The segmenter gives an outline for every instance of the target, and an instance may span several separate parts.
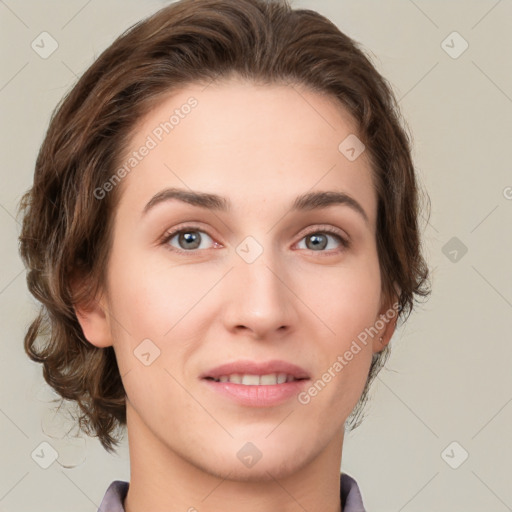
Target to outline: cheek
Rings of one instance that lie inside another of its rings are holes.
[[[182,380],[175,367],[180,367],[190,346],[186,340],[197,324],[186,321],[193,317],[187,315],[207,288],[205,282],[203,291],[197,288],[199,280],[190,267],[163,268],[148,261],[140,260],[133,255],[116,265],[111,275],[111,324],[117,361],[128,400],[143,417],[152,417],[155,424],[165,424],[168,420],[169,403],[179,404],[179,410],[185,414],[188,407],[187,396],[172,376]]]
[[[307,303],[311,309],[322,321],[322,329],[326,335],[325,339],[329,339],[329,334],[338,348],[342,349],[345,343],[355,337],[368,326],[373,325],[377,317],[379,309],[381,296],[381,288],[380,271],[377,257],[352,265],[334,267],[328,270],[324,269],[316,274],[301,279],[302,296],[308,298]],[[305,272],[303,276],[309,275]]]
[[[319,402],[325,400],[324,405],[342,410],[348,415],[359,398],[366,382],[373,352],[372,347],[373,338],[367,334],[378,318],[381,295],[380,290],[381,284],[378,260],[376,256],[366,260],[360,264],[331,269],[329,275],[324,272],[315,279],[303,280],[303,294],[307,291],[309,300],[308,304],[321,320],[318,324],[318,340],[321,345],[321,359],[311,392],[324,395]],[[327,387],[329,391],[323,392]]]
[[[164,258],[152,261],[147,258],[137,258],[135,253],[112,267],[111,278],[109,284],[112,291],[110,298],[111,328],[119,366],[122,375],[134,369],[140,370],[142,363],[135,358],[144,346],[158,355],[151,367],[143,367],[146,372],[142,377],[149,387],[153,378],[149,368],[166,368],[173,373],[196,347],[197,341],[212,320],[213,311],[209,310],[208,301],[201,301],[223,273],[211,268],[199,273],[195,265],[174,265]]]
[[[147,257],[138,257],[134,254],[117,265],[111,275],[110,286],[113,291],[111,297],[112,311],[114,316],[128,331],[141,336],[153,335],[160,339],[182,318],[194,307],[215,280],[216,275],[209,275],[203,272],[201,275],[190,266],[184,265],[175,265],[164,258],[154,261]]]

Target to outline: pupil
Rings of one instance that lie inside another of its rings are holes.
[[[322,249],[326,247],[327,241],[327,237],[324,235],[313,234],[308,237],[308,240],[312,242],[311,243],[307,243],[308,248],[318,248],[318,247],[322,248]],[[312,247],[309,246],[311,245]]]
[[[194,249],[198,247],[200,244],[200,236],[199,236],[193,232],[183,232],[180,238],[180,242],[183,241],[185,242],[186,248],[190,249],[190,248]]]

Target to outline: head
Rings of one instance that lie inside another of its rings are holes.
[[[292,9],[287,3],[258,0],[183,0],[167,7],[127,31],[98,57],[56,109],[37,159],[33,186],[22,199],[23,223],[19,249],[28,269],[27,285],[42,307],[25,336],[26,354],[43,365],[45,379],[63,398],[77,402],[81,427],[112,452],[126,423],[127,403],[163,443],[178,451],[200,435],[189,456],[207,466],[203,448],[250,438],[282,458],[303,447],[307,458],[344,428],[358,426],[371,383],[385,363],[396,322],[405,322],[417,299],[428,294],[428,270],[421,253],[419,220],[420,197],[407,133],[391,88],[356,43],[317,12]],[[271,437],[264,437],[283,415],[279,408],[248,409],[241,420],[237,415],[240,406],[231,405],[213,420],[190,396],[210,397],[202,378],[213,366],[239,359],[284,359],[305,368],[311,380],[294,403],[297,412]],[[332,190],[344,194],[341,204],[312,193]],[[163,199],[168,188],[181,189],[186,201]],[[191,192],[201,192],[208,208],[192,206]],[[282,448],[282,439],[295,439],[297,446]],[[142,363],[141,351],[150,353],[151,365]],[[230,425],[231,438],[219,427],[219,423]]]

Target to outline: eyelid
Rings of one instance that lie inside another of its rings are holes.
[[[317,233],[326,233],[337,236],[341,239],[347,242],[347,244],[351,243],[352,239],[346,231],[340,229],[328,224],[324,225],[320,224],[314,224],[303,229],[299,235],[301,241],[305,236]]]
[[[352,242],[349,235],[335,227],[328,225],[316,225],[314,226],[310,226],[300,233],[299,240],[293,245],[295,246],[304,240],[305,237],[318,233],[327,235],[338,239],[340,247],[336,249],[318,251],[314,251],[310,249],[305,249],[310,253],[312,253],[321,257],[328,257],[337,256],[351,248]]]
[[[200,226],[200,223],[183,223],[176,226],[168,230],[166,230],[162,237],[159,240],[159,245],[167,245],[170,240],[182,232],[192,231],[196,231],[204,233],[210,237],[216,246],[223,245],[217,242],[215,237],[210,234],[208,229]],[[168,250],[179,253],[192,254],[205,251],[210,249],[196,249],[188,251],[174,247],[168,246]]]

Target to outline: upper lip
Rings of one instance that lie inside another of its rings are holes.
[[[208,370],[199,376],[204,379],[208,377],[215,378],[235,374],[240,374],[265,375],[277,373],[285,373],[292,376],[297,379],[304,379],[309,378],[309,374],[302,368],[294,364],[279,360],[271,360],[262,362],[258,362],[249,360],[240,360],[233,362],[224,364]]]

